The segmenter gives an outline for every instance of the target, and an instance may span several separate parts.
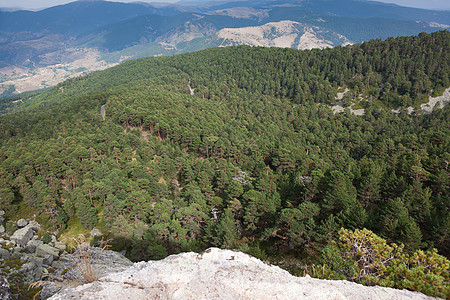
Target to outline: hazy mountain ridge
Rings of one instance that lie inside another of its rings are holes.
[[[303,49],[320,48],[361,42],[373,38],[383,38],[402,35],[415,35],[421,32],[434,32],[450,25],[450,12],[422,10],[366,1],[342,0],[296,1],[298,0],[254,1],[201,1],[196,4],[184,2],[166,6],[155,6],[138,3],[119,3],[104,1],[79,1],[34,12],[28,11],[0,12],[0,68],[8,67],[0,71],[3,75],[0,83],[13,80],[8,74],[12,68],[17,67],[24,70],[21,76],[33,77],[34,68],[51,66],[57,64],[69,64],[79,59],[71,56],[73,49],[96,48],[105,56],[109,57],[108,63],[115,63],[128,59],[151,55],[169,55],[218,46],[247,44],[252,45],[289,47]],[[292,28],[286,32],[277,30],[285,22],[290,22]],[[3,84],[0,88],[0,94],[11,86]],[[271,36],[267,35],[271,29],[277,32]],[[30,85],[30,89],[37,89],[42,87]],[[85,65],[87,71],[92,70],[89,65]]]

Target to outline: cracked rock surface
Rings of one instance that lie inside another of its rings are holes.
[[[190,252],[170,256],[163,260],[136,263],[124,271],[107,275],[95,282],[65,289],[50,298],[51,300],[64,299],[328,299],[434,299],[419,293],[380,287],[368,287],[345,281],[332,281],[315,279],[307,277],[296,277],[278,267],[266,264],[258,259],[240,252],[211,248],[200,254]]]

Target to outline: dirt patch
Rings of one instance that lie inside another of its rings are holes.
[[[69,49],[75,58],[72,62],[52,65],[47,67],[43,67],[32,69],[20,67],[11,67],[0,69],[0,94],[11,85],[14,85],[17,93],[36,90],[53,86],[67,79],[86,74],[93,71],[102,70],[113,66],[117,64],[109,64],[102,60],[100,60],[100,54],[97,50],[84,48],[82,49]]]

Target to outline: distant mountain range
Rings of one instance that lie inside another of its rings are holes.
[[[122,3],[103,1],[79,1],[38,11],[0,11],[0,85],[0,94],[6,90],[18,92],[49,86],[49,76],[62,79],[97,69],[87,57],[87,53],[108,66],[127,59],[148,56],[170,55],[212,47],[244,44],[258,46],[292,47],[299,49],[321,48],[362,42],[370,39],[394,37],[404,35],[416,35],[421,32],[432,32],[450,27],[450,12],[418,9],[362,0],[267,0],[259,1],[250,0],[246,1],[183,1],[167,6],[136,3]],[[19,88],[16,80],[37,76],[45,76]],[[66,72],[57,72],[57,67]],[[44,72],[39,68],[47,68]]]

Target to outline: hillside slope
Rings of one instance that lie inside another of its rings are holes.
[[[324,1],[273,0],[267,1],[210,2],[194,5],[181,5],[155,6],[138,3],[119,3],[104,1],[79,1],[34,12],[28,11],[0,12],[0,97],[53,86],[53,83],[100,69],[95,65],[111,65],[132,58],[178,54],[217,46],[245,44],[254,45],[278,45],[269,39],[263,42],[258,38],[248,36],[249,27],[259,27],[259,31],[267,31],[273,23],[288,22],[295,25],[295,29],[277,32],[278,39],[284,45],[299,49],[341,45],[366,41],[370,39],[394,37],[402,35],[416,35],[422,32],[432,32],[447,28],[450,24],[450,12],[421,10],[367,1],[342,0]],[[77,53],[97,52],[98,63],[92,64],[89,59],[81,59]],[[55,72],[54,69],[64,69],[70,72]],[[245,39],[239,31],[247,31]],[[226,33],[226,39],[217,36]]]
[[[447,258],[450,252],[448,197],[449,191],[450,107],[434,108],[430,114],[408,114],[406,108],[412,105],[418,107],[431,96],[438,96],[450,87],[449,76],[449,32],[443,31],[430,34],[377,40],[349,46],[301,51],[293,49],[240,46],[216,48],[180,55],[132,60],[109,69],[66,81],[47,91],[11,98],[1,102],[0,129],[0,204],[5,213],[1,220],[7,235],[18,218],[36,219],[46,231],[66,238],[79,233],[88,234],[94,226],[112,240],[113,247],[135,261],[163,258],[169,254],[191,251],[199,252],[211,246],[238,249],[272,261],[288,256],[285,267],[295,273],[297,264],[321,263],[328,266],[327,277],[416,290],[443,297],[449,293]],[[383,267],[377,265],[374,270],[354,262],[358,259],[346,253],[342,228],[352,231],[368,228],[384,239],[373,237],[382,253],[391,253],[396,259],[383,259]],[[337,99],[342,98],[343,105],[360,105],[366,112],[357,117],[348,110],[334,114],[330,107]],[[424,262],[434,266],[421,271]],[[376,273],[386,267],[390,272]],[[399,114],[391,113],[399,106]]]

